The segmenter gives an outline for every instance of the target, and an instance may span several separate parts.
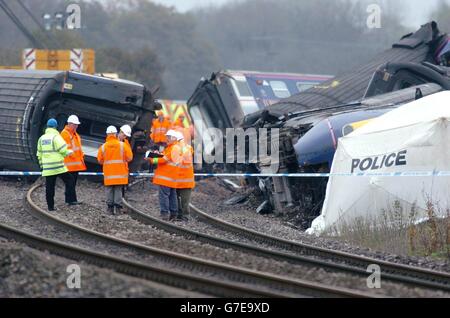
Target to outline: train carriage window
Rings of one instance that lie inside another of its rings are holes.
[[[273,91],[275,96],[279,98],[287,98],[291,96],[291,95],[285,82],[281,81],[269,81],[270,85]]]
[[[407,88],[412,86],[414,85],[406,80],[399,80],[394,84],[393,91],[395,91]]]
[[[297,82],[296,85],[299,92],[302,92],[313,87],[318,83],[311,83]]]
[[[233,81],[235,82],[238,93],[240,97],[253,97],[253,95],[246,81],[244,80],[237,80]]]

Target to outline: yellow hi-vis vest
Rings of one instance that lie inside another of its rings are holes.
[[[57,130],[53,128],[47,128],[44,135],[39,138],[37,146],[37,157],[40,165],[42,169],[42,176],[49,176],[56,175],[64,173],[68,171],[64,164],[64,158],[72,153],[67,147],[66,143]]]

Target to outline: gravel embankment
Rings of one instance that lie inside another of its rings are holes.
[[[200,294],[185,291],[144,280],[123,275],[110,270],[63,258],[35,250],[19,243],[0,238],[0,297],[205,297]],[[150,261],[148,257],[139,259],[135,254],[123,249],[113,247],[90,240],[49,225],[31,216],[24,206],[24,197],[31,184],[21,181],[0,179],[0,198],[2,202],[0,209],[0,223],[15,227],[28,232],[98,251],[128,258],[133,257],[140,261],[145,260]],[[67,274],[66,269],[69,264],[78,264],[81,268],[81,289],[69,289],[66,285]]]
[[[219,185],[211,179],[198,183],[198,188],[192,198],[192,203],[205,212],[234,224],[262,232],[266,234],[290,240],[322,247],[334,250],[338,250],[364,256],[371,257],[388,261],[443,271],[450,272],[450,263],[444,260],[439,260],[429,257],[416,257],[412,256],[396,255],[384,252],[376,251],[366,248],[352,245],[342,241],[308,235],[294,227],[283,219],[272,214],[265,215],[261,215],[255,212],[254,208],[244,204],[229,206],[224,204],[233,194]],[[210,199],[214,196],[214,200]]]
[[[322,269],[318,269],[278,262],[228,249],[226,250],[198,242],[185,239],[142,224],[132,219],[127,215],[113,216],[106,213],[103,186],[82,180],[78,187],[79,199],[85,203],[81,206],[73,207],[66,207],[63,203],[63,188],[57,188],[57,215],[78,224],[104,233],[131,240],[147,245],[225,263],[302,279],[318,281],[324,283],[361,290],[367,292],[375,291],[367,289],[365,279],[339,273],[330,273]],[[23,196],[30,185],[6,183],[2,182],[0,188],[2,195],[9,198],[0,217],[0,222],[21,227],[35,233],[70,242],[82,246],[88,246],[100,251],[111,253],[115,255],[139,260],[155,265],[167,267],[172,266],[161,262],[148,255],[139,255],[129,250],[93,241],[48,225],[31,217],[23,207]],[[395,284],[385,283],[382,289],[375,292],[392,296],[421,297],[447,297],[444,293],[425,290],[412,289]],[[140,201],[147,209],[157,213],[158,209],[155,191],[138,188],[132,190],[128,195]],[[42,187],[37,196],[36,201],[42,206],[46,206]],[[203,274],[215,278],[214,274]],[[10,213],[4,211],[15,211]]]
[[[301,231],[279,217],[272,214],[265,215],[261,215],[255,212],[248,204],[226,205],[225,202],[234,194],[215,182],[211,179],[197,182],[197,187],[192,197],[192,203],[203,211],[211,215],[232,223],[270,235],[298,242],[326,248],[379,259],[404,264],[450,272],[450,264],[444,260],[439,260],[432,258],[418,257],[398,255],[391,254],[349,244],[340,240],[334,240],[326,238],[310,236]],[[245,243],[254,244],[254,242],[243,237],[238,237],[232,233],[226,232],[206,223],[191,218],[190,223],[179,222],[178,225],[185,226],[191,229],[199,232],[217,236]],[[138,197],[146,193],[151,193],[153,200],[157,201],[157,190],[147,182],[146,184],[134,186],[133,190]],[[148,208],[144,202],[136,199],[132,196],[128,197],[129,202],[143,210],[150,213],[155,216],[159,214],[157,210],[152,208]],[[256,243],[261,246],[268,248],[273,248],[262,243]]]
[[[119,274],[111,270],[98,268],[98,267],[55,256],[51,254],[37,251],[21,244],[0,239],[0,298],[31,297],[103,297],[126,298],[130,297],[149,298],[174,297],[191,297],[195,294],[159,284]],[[66,268],[72,264],[80,265],[80,288],[69,288],[66,280],[72,281]],[[205,297],[198,293],[198,297]]]
[[[262,271],[272,272],[283,275],[288,275],[299,278],[333,284],[367,291],[365,279],[363,280],[343,274],[329,273],[321,269],[312,269],[308,267],[295,265],[273,261],[267,261],[266,259],[243,253],[227,250],[219,249],[219,254],[215,255],[208,251],[209,249],[217,251],[217,248],[194,241],[190,241],[155,229],[153,230],[160,235],[167,236],[175,242],[181,241],[182,245],[177,244],[174,246],[168,244],[168,240],[164,239],[164,245],[160,244],[161,240],[152,242],[150,241],[138,241],[147,245],[155,243],[157,247],[222,262],[229,263],[235,265],[248,267]],[[127,198],[129,202],[149,214],[155,216],[159,216],[158,196],[157,189],[148,182],[133,187],[127,194]],[[237,241],[249,243],[254,243],[242,238],[238,238],[233,234],[222,231],[212,226],[210,226],[191,217],[189,222],[177,222],[177,224],[188,228],[215,236],[225,237]],[[214,191],[214,185],[207,183],[207,185],[200,184],[198,188],[199,192],[194,195],[194,197],[203,196],[202,202],[217,206],[218,198],[208,191]],[[407,296],[422,291],[415,290],[415,291],[404,289],[394,284],[386,284],[390,290],[376,291],[393,296],[403,295]],[[130,219],[131,223],[123,224],[127,229],[127,233],[131,232],[133,237],[128,239],[136,240],[136,236],[139,232],[138,228],[133,225],[135,221]],[[115,225],[111,224],[108,231],[117,233],[119,231],[121,236],[125,234],[122,229],[115,230]],[[270,226],[272,219],[268,219],[264,216],[257,215],[261,217],[266,225]],[[114,217],[125,221],[126,216]],[[101,218],[110,219],[109,214]],[[203,186],[208,190],[205,194]],[[139,227],[147,227],[140,223]],[[217,192],[224,190],[219,187]],[[190,248],[186,248],[186,244],[189,244]],[[200,246],[200,250],[196,249]],[[274,225],[276,229],[277,224]]]

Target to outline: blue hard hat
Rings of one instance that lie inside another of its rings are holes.
[[[50,118],[47,122],[47,127],[56,128],[58,125],[57,120],[53,118]]]

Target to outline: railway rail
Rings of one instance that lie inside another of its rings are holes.
[[[366,276],[368,266],[374,264],[380,266],[383,279],[418,287],[435,289],[450,292],[450,277],[449,273],[400,264],[377,259],[319,247],[303,243],[286,240],[282,238],[272,236],[233,224],[212,216],[191,204],[191,213],[202,221],[251,240],[276,249],[276,250],[263,247],[259,245],[239,242],[202,233],[164,221],[132,206],[128,201],[124,200],[124,204],[128,208],[130,216],[141,222],[154,226],[169,232],[224,248],[231,248],[254,254],[292,263],[315,266]]]
[[[188,256],[147,246],[94,231],[71,223],[61,219],[47,212],[33,202],[33,192],[42,185],[35,183],[27,193],[26,200],[33,215],[47,222],[90,237],[97,240],[129,249],[141,254],[152,256],[166,263],[176,266],[176,269],[164,269],[131,260],[87,250],[61,242],[54,241],[16,230],[0,224],[0,234],[9,238],[13,238],[39,248],[49,250],[66,257],[85,260],[104,267],[109,267],[123,273],[139,277],[147,278],[153,281],[176,287],[222,297],[380,297],[375,295],[358,291],[287,277],[260,272]]]
[[[385,261],[340,251],[333,250],[298,242],[295,242],[256,231],[233,224],[212,216],[191,205],[191,209],[198,218],[205,220],[209,223],[229,231],[266,244],[271,246],[298,253],[302,255],[317,257],[321,259],[325,259],[336,264],[346,264],[356,268],[360,268],[365,274],[368,266],[372,264],[379,265],[382,270],[383,277],[406,283],[411,283],[427,287],[440,289],[450,291],[450,273],[438,271]]]

